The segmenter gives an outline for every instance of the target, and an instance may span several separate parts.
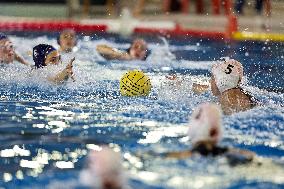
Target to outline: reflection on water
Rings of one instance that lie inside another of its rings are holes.
[[[76,53],[75,74],[78,81],[59,86],[51,85],[41,78],[27,77],[28,69],[20,65],[11,65],[7,67],[0,67],[0,175],[0,185],[6,188],[41,188],[75,188],[81,185],[77,177],[85,165],[85,159],[89,149],[98,149],[103,144],[107,144],[123,153],[124,165],[128,170],[130,178],[130,185],[134,188],[240,188],[245,185],[249,188],[263,187],[278,188],[284,185],[283,157],[284,153],[284,110],[283,105],[284,95],[267,91],[255,86],[247,86],[264,105],[255,109],[230,116],[224,117],[225,136],[223,144],[251,150],[258,154],[258,162],[249,166],[229,167],[225,158],[204,158],[196,157],[184,160],[166,160],[158,156],[147,156],[147,152],[160,153],[168,151],[184,150],[190,147],[186,134],[188,117],[196,105],[202,102],[215,100],[209,92],[199,96],[191,93],[190,88],[192,81],[208,82],[208,71],[213,63],[204,54],[201,62],[195,61],[179,60],[182,52],[183,57],[187,57],[189,53],[214,53],[216,49],[211,47],[216,43],[208,44],[189,45],[182,43],[168,46],[175,54],[176,60],[171,53],[163,62],[163,57],[158,55],[168,56],[164,49],[155,51],[155,44],[150,44],[155,57],[144,63],[139,61],[127,62],[110,62],[104,61],[92,50],[97,43],[101,43],[106,40],[99,41],[86,41],[81,44],[82,53]],[[126,69],[139,68],[145,70],[151,77],[154,89],[150,97],[138,98],[129,98],[120,96],[118,91],[119,79]],[[56,42],[43,36],[32,40],[14,37],[14,41],[23,54],[36,44],[43,41]],[[166,74],[173,71],[177,71],[179,76],[184,75],[184,83],[178,87],[163,82]],[[124,47],[128,44],[114,43],[106,41],[119,47]],[[254,81],[248,78],[248,82],[253,85]],[[30,62],[31,57],[25,56]],[[150,60],[156,60],[154,64]]]

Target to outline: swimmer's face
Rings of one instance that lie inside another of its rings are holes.
[[[211,90],[213,95],[215,96],[219,96],[220,94],[220,92],[216,84],[214,76],[212,75],[210,80]]]
[[[45,63],[45,65],[55,65],[59,64],[60,60],[61,60],[59,52],[56,50],[55,50],[51,52],[46,56]]]
[[[72,51],[73,48],[76,44],[76,35],[74,31],[72,30],[67,30],[65,31],[60,34],[59,43],[62,51],[66,51],[67,52]]]
[[[147,51],[147,45],[145,41],[140,39],[136,39],[138,40],[135,40],[132,44],[129,52],[131,57],[132,57],[136,59],[142,60],[146,57]]]
[[[0,60],[1,60],[6,63],[12,63],[14,59],[15,54],[14,49],[14,47],[11,41],[7,39],[4,39],[0,41]]]

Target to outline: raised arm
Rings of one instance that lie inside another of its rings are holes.
[[[73,63],[75,59],[76,58],[72,58],[69,63],[64,70],[63,70],[57,74],[53,77],[49,77],[48,80],[57,84],[58,84],[62,83],[70,78],[74,81],[75,81],[73,74]]]
[[[164,152],[163,157],[168,158],[172,158],[183,159],[188,158],[192,156],[192,152],[189,150],[185,151],[177,152],[171,152],[165,153]]]
[[[19,54],[15,52],[15,60],[22,64],[29,66],[30,64],[23,59],[20,55],[17,55]]]
[[[234,148],[231,148],[226,154],[226,156],[230,165],[235,166],[235,165],[244,164],[252,162],[255,156],[255,153],[251,152],[252,151],[238,149]]]
[[[193,92],[197,94],[200,94],[207,91],[208,89],[209,91],[209,86],[208,85],[204,85],[195,83],[193,83],[192,88]]]
[[[116,49],[106,45],[98,45],[96,48],[97,52],[98,51],[100,55],[107,59],[111,59],[124,60],[130,60],[132,59],[130,55],[128,53],[120,51]]]

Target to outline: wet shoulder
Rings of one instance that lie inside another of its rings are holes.
[[[225,110],[231,110],[228,112],[233,112],[244,111],[250,109],[254,107],[256,103],[252,96],[244,92],[242,89],[238,88],[233,88],[235,89],[231,89],[223,93],[220,98],[220,101],[222,105],[222,109]]]

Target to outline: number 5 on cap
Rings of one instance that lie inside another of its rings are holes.
[[[225,72],[226,74],[230,74],[232,72],[232,68],[234,68],[234,66],[230,64],[229,64],[226,69]]]

